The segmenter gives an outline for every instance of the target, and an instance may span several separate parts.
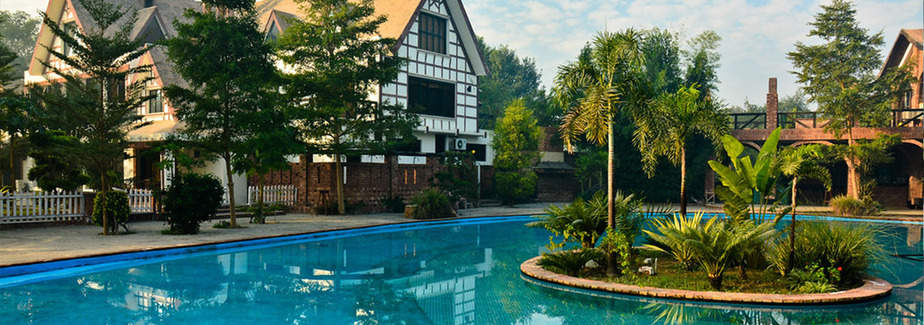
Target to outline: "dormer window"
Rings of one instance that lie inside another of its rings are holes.
[[[147,113],[149,114],[158,113],[162,113],[164,110],[163,96],[161,90],[157,89],[158,90],[150,90],[150,96],[152,96],[148,101],[148,109]]]
[[[447,40],[446,33],[447,35],[446,19],[427,13],[420,13],[419,22],[419,48],[429,51],[442,54],[446,54]]]

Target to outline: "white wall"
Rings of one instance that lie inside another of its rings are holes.
[[[227,176],[224,160],[222,159],[217,159],[207,163],[202,167],[194,168],[192,172],[211,175],[218,178],[227,193]],[[248,181],[245,174],[234,174],[235,204],[238,205],[244,205],[247,201],[247,193]]]

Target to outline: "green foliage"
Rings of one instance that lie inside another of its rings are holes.
[[[820,293],[832,292],[837,290],[836,284],[840,282],[840,271],[832,267],[822,267],[815,264],[813,264],[805,268],[794,270],[789,276],[793,284],[793,288],[795,292],[803,294]]]
[[[498,194],[504,203],[511,204],[525,202],[535,197],[538,177],[535,172],[528,170],[520,171],[497,171],[495,174],[495,181]]]
[[[802,90],[798,90],[791,95],[782,97],[779,101],[778,106],[779,112],[809,112],[811,111],[808,106],[808,100],[805,94]]]
[[[881,209],[881,205],[869,196],[865,196],[861,199],[856,199],[843,195],[831,198],[830,205],[835,215],[844,216],[873,216],[878,214]]]
[[[685,77],[685,84],[688,86],[699,85],[701,92],[701,98],[711,97],[712,93],[717,90],[718,84],[718,77],[717,72],[719,65],[720,56],[718,52],[719,43],[721,38],[718,34],[713,31],[705,31],[688,41],[689,49],[685,54],[688,62]]]
[[[478,37],[477,44],[484,56],[488,71],[487,75],[479,78],[478,89],[479,109],[478,126],[485,129],[493,129],[497,119],[501,117],[508,106],[518,99],[524,100],[526,106],[533,111],[540,125],[546,126],[557,125],[562,111],[556,106],[552,104],[550,99],[541,85],[541,76],[534,59],[526,57],[520,58],[514,50],[504,45],[493,47],[485,44],[483,38]]]
[[[707,226],[711,228],[714,221],[710,220],[708,224],[703,223],[704,212],[697,212],[692,218],[678,214],[676,214],[669,218],[660,218],[651,220],[652,230],[643,230],[648,239],[648,243],[642,246],[644,249],[663,253],[673,257],[677,261],[688,271],[693,271],[697,266],[696,257],[696,253],[693,246],[687,240],[694,232],[701,231]]]
[[[910,88],[911,78],[908,67],[887,70],[878,76],[882,63],[880,48],[884,43],[882,32],[870,35],[868,30],[859,25],[852,2],[845,0],[835,0],[828,5],[821,5],[822,12],[816,14],[808,36],[817,38],[811,45],[800,42],[795,43],[796,50],[787,54],[794,67],[793,72],[811,102],[817,103],[819,112],[830,121],[824,128],[838,137],[845,134],[853,141],[852,128],[862,126],[879,126],[888,121],[889,102]]]
[[[598,192],[589,202],[579,198],[563,208],[551,205],[545,209],[546,215],[533,216],[539,220],[527,224],[527,226],[544,228],[556,236],[562,237],[564,243],[571,242],[578,243],[584,248],[594,248],[600,236],[607,230],[607,217],[606,212],[607,200],[603,192]],[[554,237],[550,235],[550,249],[561,245],[554,243]]]
[[[258,171],[270,168],[281,159],[278,151],[288,151],[284,139],[294,136],[285,132],[286,121],[266,113],[277,107],[275,102],[278,80],[271,57],[272,49],[266,42],[253,17],[252,4],[241,5],[241,1],[215,0],[209,4],[232,10],[239,10],[241,14],[226,15],[217,10],[201,12],[189,9],[184,15],[185,23],[176,24],[177,36],[167,41],[168,55],[177,71],[191,86],[171,85],[166,88],[166,94],[176,108],[176,115],[185,125],[178,140],[205,153],[207,158],[221,157],[224,161],[231,209],[231,226],[237,226],[233,175],[251,169]],[[282,132],[281,136],[276,137],[276,131]]]
[[[532,112],[527,109],[523,100],[516,100],[508,106],[503,115],[496,124],[493,145],[495,152],[494,165],[498,170],[507,171],[517,171],[532,167],[539,158],[539,143],[542,138],[542,131],[538,126]]]
[[[79,140],[71,136],[67,136],[64,132],[56,130],[46,132],[34,132],[29,138],[31,143],[37,148],[30,155],[35,161],[35,165],[28,173],[28,178],[37,182],[39,187],[48,190],[53,190],[59,188],[66,191],[74,191],[88,183],[90,179],[79,166],[69,162],[68,149],[78,146]]]
[[[743,155],[744,146],[736,139],[728,134],[722,137],[725,152],[731,162],[731,166],[726,166],[715,160],[710,160],[709,165],[716,173],[722,184],[716,188],[716,194],[723,202],[723,209],[727,216],[737,221],[753,219],[761,221],[765,218],[767,213],[776,210],[776,220],[788,213],[788,209],[777,209],[778,200],[770,198],[783,198],[782,192],[778,196],[777,182],[781,173],[777,159],[777,145],[781,130],[777,128],[769,136],[761,148],[755,161],[751,162],[751,156]],[[757,206],[752,208],[752,204],[756,202]]]
[[[584,249],[586,250],[566,251],[543,254],[537,264],[545,269],[556,273],[560,273],[572,276],[579,276],[587,262],[593,260],[597,262],[601,261],[605,258],[604,254],[600,250],[592,249]]]
[[[110,228],[108,232],[117,234],[119,225],[125,227],[131,211],[128,202],[128,197],[126,193],[121,191],[108,191],[106,192],[98,192],[94,199],[93,206],[92,219],[95,225],[104,226],[103,219],[104,215],[110,222],[105,226]]]
[[[442,154],[441,161],[444,168],[437,172],[434,177],[436,181],[436,186],[442,191],[448,194],[453,202],[457,202],[463,199],[470,201],[477,201],[478,197],[478,192],[477,171],[475,167],[473,153],[465,151],[447,151]]]
[[[603,237],[600,244],[600,248],[606,255],[615,257],[617,261],[617,275],[623,275],[632,274],[631,264],[633,256],[632,251],[632,238],[628,238],[627,234],[620,232],[613,228],[607,228],[606,234]]]
[[[395,196],[391,197],[384,197],[381,201],[381,205],[385,208],[387,212],[396,213],[400,213],[404,211],[405,206],[404,199],[399,196]]]
[[[383,153],[399,139],[413,138],[412,131],[419,123],[418,117],[399,106],[386,103],[379,104],[367,101],[368,95],[379,86],[393,82],[397,79],[403,60],[392,53],[396,43],[394,38],[377,37],[379,26],[388,19],[383,16],[376,16],[372,0],[297,0],[303,19],[294,21],[278,39],[276,56],[291,68],[286,70],[284,89],[293,107],[292,116],[297,122],[299,139],[305,139],[305,147],[314,153],[333,155],[336,166],[336,194],[339,214],[345,212],[340,155],[371,153]]]
[[[816,222],[803,222],[801,227],[797,228],[797,235],[795,243],[795,260],[792,266],[793,270],[811,270],[816,267],[822,270],[829,282],[839,287],[843,287],[858,283],[863,280],[869,265],[885,258],[885,250],[876,240],[877,236],[882,234],[882,230],[870,225]],[[775,270],[781,274],[786,274],[786,260],[790,251],[787,240],[778,240],[768,243],[768,259]],[[836,278],[832,269],[837,271]]]
[[[211,219],[216,213],[221,204],[224,191],[219,181],[210,175],[188,174],[181,174],[172,181],[164,199],[164,206],[167,222],[170,226],[169,233],[178,234],[195,234],[199,232],[200,223]]]
[[[413,198],[412,202],[416,207],[414,211],[414,219],[430,219],[447,218],[455,216],[451,203],[447,195],[436,189],[426,189]]]
[[[14,71],[19,72],[19,77],[21,77],[21,72],[27,69],[31,59],[40,25],[42,20],[24,11],[10,11],[0,10],[0,28],[3,32],[3,36],[0,39],[0,47],[6,47],[11,53],[15,55],[15,59],[11,63]]]

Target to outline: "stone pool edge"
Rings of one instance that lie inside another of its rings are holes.
[[[541,256],[536,256],[520,264],[520,272],[531,278],[542,281],[570,287],[620,294],[655,298],[710,302],[774,305],[817,305],[853,303],[873,300],[890,295],[893,287],[890,283],[882,279],[874,278],[865,280],[863,286],[848,290],[831,293],[815,294],[793,294],[795,295],[704,291],[699,291],[646,287],[578,278],[552,272],[542,268],[537,263]]]
[[[486,216],[470,216],[450,218],[430,219],[409,219],[399,222],[388,222],[350,227],[339,227],[303,232],[296,232],[265,236],[260,236],[196,243],[154,246],[137,249],[120,250],[95,254],[89,254],[0,265],[0,279],[76,267],[79,267],[101,262],[112,262],[108,258],[125,257],[124,260],[137,259],[144,259],[168,255],[172,253],[185,253],[191,249],[212,250],[261,244],[261,243],[293,240],[298,240],[302,237],[308,236],[367,230],[383,227],[397,227],[432,224],[450,223],[493,219],[522,218],[529,217],[529,215],[517,214],[501,214]]]

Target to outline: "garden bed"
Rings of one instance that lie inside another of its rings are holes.
[[[871,300],[887,296],[891,293],[892,284],[880,279],[866,279],[861,287],[848,290],[829,293],[809,294],[792,294],[749,292],[705,291],[654,287],[626,284],[574,277],[549,271],[543,268],[537,264],[541,257],[534,257],[521,264],[520,269],[523,274],[535,279],[572,287],[615,293],[660,298],[718,302],[764,304],[793,305],[830,304],[850,303]],[[772,286],[758,288],[758,291],[774,290]],[[694,280],[685,285],[697,286]],[[760,275],[752,272],[752,276],[759,277]]]

